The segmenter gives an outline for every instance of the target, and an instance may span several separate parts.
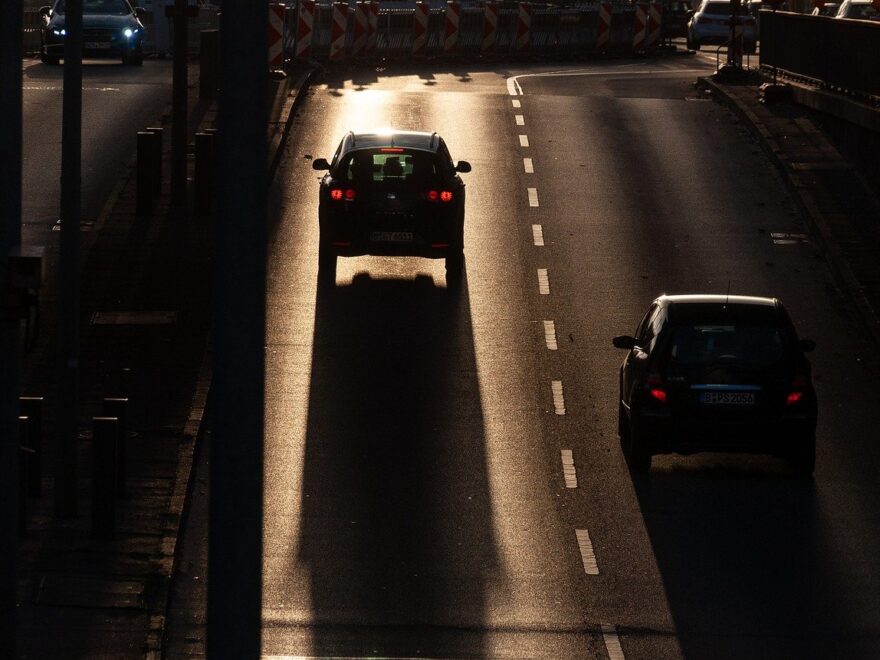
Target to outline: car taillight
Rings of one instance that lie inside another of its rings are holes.
[[[646,381],[646,387],[652,398],[661,403],[666,403],[668,396],[661,377],[658,373],[650,373]]]
[[[452,201],[453,197],[453,193],[450,191],[446,191],[428,190],[425,195],[427,200],[431,202],[435,202],[439,201],[444,203]]]
[[[786,405],[792,405],[796,404],[802,400],[807,386],[807,379],[802,376],[795,376],[791,385],[791,389],[786,398]]]
[[[340,188],[332,188],[330,191],[330,196],[332,200],[336,201],[340,201],[344,199],[347,201],[353,201],[356,197],[356,191],[351,188],[344,190]]]

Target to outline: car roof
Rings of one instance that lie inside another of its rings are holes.
[[[788,326],[787,316],[778,299],[765,297],[715,294],[689,294],[685,295],[664,295],[657,298],[656,302],[666,308],[670,321],[675,324],[710,323],[732,322],[737,323],[755,323]]]
[[[657,298],[657,302],[676,305],[689,304],[709,304],[714,303],[732,305],[742,305],[765,306],[776,307],[779,303],[778,299],[766,297],[736,295],[714,294],[684,294],[668,295],[664,294]]]
[[[387,147],[398,147],[431,151],[436,152],[440,143],[439,135],[435,132],[409,131],[393,131],[362,132],[358,133],[352,132],[347,135],[345,152],[355,149],[365,149]]]

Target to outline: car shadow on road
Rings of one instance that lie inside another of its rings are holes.
[[[682,654],[684,658],[838,657],[843,640],[852,652],[854,630],[861,628],[860,613],[842,605],[849,599],[839,575],[834,545],[821,503],[830,497],[812,482],[793,478],[782,462],[766,457],[720,457],[718,465],[706,457],[665,459],[648,474],[633,476],[633,482],[665,590]]]
[[[304,462],[298,561],[309,570],[313,656],[485,656],[482,635],[487,583],[493,579],[497,562],[487,469],[484,425],[466,281],[455,291],[436,286],[430,277],[420,276],[413,280],[377,279],[360,272],[348,286],[319,287],[317,294]]]

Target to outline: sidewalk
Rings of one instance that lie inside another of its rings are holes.
[[[723,83],[707,77],[698,82],[732,107],[758,137],[763,147],[779,170],[785,183],[812,231],[842,288],[852,299],[869,334],[880,345],[880,203],[877,198],[877,191],[871,188],[853,163],[848,161],[817,126],[817,115],[809,109],[792,101],[782,101],[771,104],[761,102],[758,86],[764,81],[756,78],[745,83]],[[809,93],[809,89],[801,86],[801,93]]]
[[[19,553],[18,654],[19,658],[159,658],[181,514],[190,478],[194,446],[200,432],[211,374],[207,348],[211,308],[211,217],[194,217],[191,203],[184,209],[170,208],[170,112],[152,124],[164,126],[163,191],[150,218],[135,215],[136,178],[133,168],[123,172],[99,221],[81,232],[80,441],[78,451],[78,517],[66,520],[53,517],[54,454],[52,436],[54,408],[54,332],[57,301],[51,284],[41,297],[42,331],[34,350],[22,359],[22,396],[43,396],[42,496],[27,498],[27,525]],[[126,498],[117,500],[117,532],[114,540],[98,540],[91,537],[91,417],[101,415],[104,397],[127,397]],[[299,93],[307,87],[313,70],[301,67],[290,70],[287,80],[272,83],[269,127],[270,167],[283,143]],[[195,131],[215,127],[216,105],[198,101],[198,65],[189,65],[190,144]],[[48,271],[46,280],[53,282],[57,274]]]

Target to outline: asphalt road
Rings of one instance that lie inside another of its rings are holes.
[[[82,217],[84,229],[101,221],[107,200],[119,183],[120,173],[131,161],[135,152],[137,131],[142,130],[171,103],[171,61],[147,60],[142,67],[123,66],[115,60],[86,60],[83,67],[82,122]],[[36,60],[26,60],[23,65],[23,196],[22,233],[24,246],[45,246],[47,259],[56,259],[58,233],[51,231],[60,217],[60,194],[62,122],[63,67],[45,65]]]
[[[302,107],[272,192],[279,216],[270,233],[268,317],[263,649],[268,656],[724,658],[871,658],[880,655],[878,551],[877,359],[811,240],[776,245],[771,233],[808,233],[758,145],[730,112],[694,91],[694,78],[712,72],[706,56],[654,61],[582,63],[553,67],[364,71],[325,77]],[[781,460],[757,456],[656,457],[650,475],[634,480],[626,469],[616,434],[616,382],[622,354],[611,347],[611,336],[630,333],[658,293],[726,292],[778,296],[786,303],[801,333],[819,344],[812,358],[820,405],[817,471],[812,484],[796,480]],[[331,156],[344,130],[383,126],[438,130],[456,159],[467,159],[466,282],[459,294],[446,290],[442,261],[369,257],[341,260],[334,291],[317,290],[317,176],[310,159]],[[184,552],[189,587],[199,577],[202,533],[188,529]]]

